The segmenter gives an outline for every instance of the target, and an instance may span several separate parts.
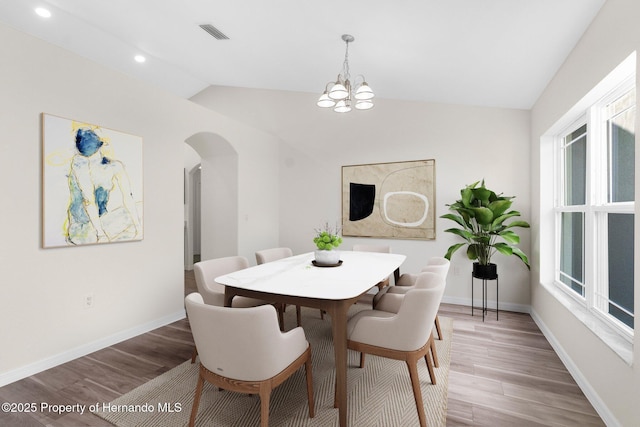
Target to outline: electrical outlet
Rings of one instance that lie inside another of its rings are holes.
[[[89,293],[84,296],[84,300],[83,302],[84,308],[92,308],[94,304],[94,297],[93,293]]]

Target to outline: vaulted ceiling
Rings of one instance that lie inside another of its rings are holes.
[[[79,54],[113,69],[157,85],[186,99],[211,85],[282,90],[321,94],[327,83],[341,71],[345,53],[341,34],[352,34],[356,40],[348,47],[351,76],[363,74],[378,96],[382,98],[527,109],[531,107],[603,5],[606,0],[354,0],[350,1],[250,0],[234,1],[196,0],[4,0],[0,4],[0,22]],[[229,38],[219,41],[199,27],[204,24],[212,25]],[[53,15],[45,20],[33,12],[39,6],[48,8]],[[133,60],[138,53],[148,59],[142,65]]]

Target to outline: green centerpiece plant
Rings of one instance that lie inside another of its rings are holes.
[[[342,243],[342,238],[340,235],[340,228],[337,226],[332,228],[327,222],[323,227],[315,230],[316,234],[313,241],[316,246],[315,257],[316,263],[324,265],[334,265],[339,263],[340,252],[336,250]]]
[[[520,241],[520,237],[513,229],[517,227],[530,228],[529,224],[525,221],[512,219],[520,216],[520,211],[510,210],[514,196],[504,196],[485,187],[484,179],[467,186],[460,191],[462,197],[451,205],[447,205],[452,212],[441,216],[458,224],[460,228],[451,228],[444,230],[460,237],[465,241],[449,246],[445,258],[450,260],[452,255],[459,249],[465,246],[468,259],[476,261],[474,265],[474,277],[495,278],[496,274],[496,267],[491,262],[492,255],[497,252],[507,255],[513,255],[517,257],[530,269],[529,260],[525,253],[516,246]]]

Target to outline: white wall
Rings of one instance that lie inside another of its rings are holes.
[[[640,355],[636,349],[631,367],[598,338],[542,286],[540,280],[540,261],[549,251],[541,244],[540,231],[540,222],[547,214],[540,199],[541,183],[549,169],[550,156],[540,154],[540,137],[575,104],[631,53],[640,49],[640,27],[637,22],[640,15],[640,3],[634,0],[608,0],[596,18],[540,98],[532,110],[532,149],[531,154],[533,235],[537,236],[532,243],[534,263],[532,267],[532,307],[535,317],[552,341],[587,395],[609,425],[637,426],[640,416],[640,407],[637,400],[640,395]],[[639,265],[638,235],[640,220],[636,207],[635,228],[636,232],[635,265]],[[640,307],[639,277],[636,270],[635,279],[635,307]],[[640,192],[640,177],[636,172],[636,201]],[[636,334],[634,348],[638,348],[637,332],[640,324],[636,319],[635,326]],[[636,150],[636,167],[640,164],[638,150]]]
[[[341,223],[341,165],[428,159],[436,159],[436,213],[438,217],[448,211],[445,205],[459,199],[459,190],[466,185],[484,178],[489,186],[499,192],[517,196],[513,206],[522,212],[522,219],[530,220],[530,180],[529,175],[530,127],[528,111],[491,108],[471,107],[377,99],[375,108],[368,111],[356,111],[343,115],[316,108],[317,94],[221,87],[211,87],[192,99],[217,111],[273,133],[281,139],[280,172],[280,244],[292,248],[296,254],[314,250],[312,241],[314,229],[327,222]],[[528,311],[530,302],[529,271],[516,257],[508,258],[498,254],[494,259],[499,265],[500,281],[500,306],[505,309]],[[417,272],[430,256],[442,256],[456,238],[443,230],[452,226],[452,222],[437,218],[437,236],[435,241],[385,240],[394,252],[406,254],[408,258],[400,271]],[[461,250],[454,257],[444,300],[469,305],[471,296],[470,281],[471,264]],[[529,253],[529,230],[523,228],[521,248]],[[354,244],[370,239],[345,238],[344,249],[349,251]]]
[[[277,139],[219,114],[114,72],[59,48],[0,24],[0,135],[0,179],[3,198],[0,219],[3,229],[0,253],[0,386],[85,353],[179,318],[183,316],[183,233],[184,219],[183,196],[184,140],[199,132],[215,133],[229,142],[239,154],[238,206],[245,219],[240,221],[236,246],[240,253],[253,257],[252,237],[263,224],[258,219],[263,213],[277,225],[277,162],[273,157],[278,150]],[[41,250],[41,116],[43,112],[96,124],[143,137],[144,175],[144,241],[138,242]],[[83,307],[84,296],[89,293],[94,295],[94,306],[88,310]],[[277,226],[270,229],[270,239],[277,240]]]

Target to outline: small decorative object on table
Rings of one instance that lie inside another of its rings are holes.
[[[340,235],[340,230],[337,225],[334,229],[325,223],[324,227],[316,230],[316,235],[313,240],[317,248],[315,252],[315,259],[313,264],[317,266],[337,266],[341,264],[340,257],[340,253],[337,249],[342,242],[342,238]]]

